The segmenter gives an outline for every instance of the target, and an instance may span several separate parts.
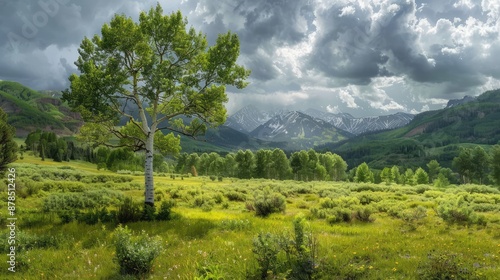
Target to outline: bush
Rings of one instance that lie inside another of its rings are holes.
[[[161,253],[161,240],[158,236],[154,238],[149,236],[143,231],[142,231],[140,236],[133,237],[130,230],[126,227],[124,228],[120,225],[115,231],[115,247],[116,251],[115,260],[119,265],[121,274],[143,275],[150,272],[155,258]]]
[[[417,271],[418,279],[478,279],[475,275],[469,268],[465,267],[459,259],[457,259],[457,254],[445,253],[440,253],[432,252],[428,254],[427,260],[421,262],[418,266]]]
[[[242,193],[235,191],[231,191],[225,194],[225,196],[229,199],[227,200],[234,201],[239,201],[243,202],[246,201],[246,195],[243,193]]]
[[[121,205],[119,206],[117,214],[117,220],[119,223],[123,223],[134,222],[139,221],[141,216],[140,209],[139,205],[135,204],[132,199],[133,198],[127,197]]]
[[[84,209],[91,209],[99,206],[100,207],[114,205],[118,205],[123,199],[123,194],[119,192],[111,190],[102,189],[100,190],[92,190],[79,193],[54,193],[45,198],[43,202],[43,212],[58,212],[67,210]]]
[[[154,205],[144,204],[143,205],[143,209],[142,213],[141,220],[146,221],[154,221],[155,219],[155,214],[156,210]]]
[[[293,222],[293,235],[286,234],[278,235],[274,235],[269,233],[259,234],[253,243],[253,251],[256,257],[259,268],[258,271],[258,279],[269,279],[270,273],[272,273],[273,279],[312,279],[317,270],[316,264],[317,252],[317,247],[316,240],[311,233],[306,230],[306,222],[304,216],[297,216]],[[281,253],[286,256],[284,258],[280,257]]]
[[[448,201],[443,202],[438,206],[437,211],[438,216],[442,218],[445,221],[449,223],[466,224],[471,224],[478,223],[478,221],[483,222],[485,219],[479,219],[477,215],[471,207],[469,207],[467,202],[465,201],[463,196],[459,196],[456,202],[452,202]]]
[[[156,217],[157,220],[163,221],[170,220],[171,218],[171,208],[176,205],[174,200],[170,200],[168,201],[164,201],[161,203],[159,211]]]
[[[285,198],[282,194],[278,193],[271,193],[270,187],[266,187],[263,191],[255,195],[254,206],[257,216],[265,217],[271,214],[271,213],[284,212],[286,208],[286,203]]]
[[[278,265],[277,261],[278,257],[279,249],[277,240],[275,236],[269,233],[260,233],[253,241],[253,248],[252,250],[256,258],[259,268],[259,273],[260,279],[267,279],[269,272],[276,272]]]
[[[371,222],[375,221],[375,218],[370,215],[373,213],[373,208],[369,207],[359,207],[353,211],[353,215],[356,220],[363,222]]]

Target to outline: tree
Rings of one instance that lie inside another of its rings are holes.
[[[270,167],[272,164],[272,151],[270,150],[258,150],[255,154],[255,169],[254,173],[256,178],[266,178],[266,179],[270,178]]]
[[[401,176],[399,167],[396,165],[395,165],[391,168],[391,172],[393,177],[394,182],[399,183],[397,184],[401,184],[403,183],[401,179],[402,176]]]
[[[274,149],[272,153],[273,165],[275,171],[274,178],[276,179],[283,180],[288,179],[292,171],[291,172],[290,163],[286,155],[283,150],[277,148],[275,149]]]
[[[237,168],[237,163],[235,159],[235,155],[232,153],[228,153],[225,157],[225,161],[224,172],[225,176],[230,177],[234,177],[236,176]]]
[[[418,168],[415,172],[414,177],[415,175],[415,180],[417,184],[428,184],[429,182],[429,177],[427,173],[424,169],[420,168]]]
[[[243,179],[250,179],[252,175],[253,171],[255,167],[255,161],[254,154],[249,150],[244,151],[240,150],[239,150],[235,156],[235,160],[237,164],[237,168],[238,178]]]
[[[465,148],[460,151],[460,152],[458,156],[454,158],[452,164],[453,166],[457,171],[461,177],[464,184],[469,182],[470,179],[472,174],[472,154],[470,149],[466,148]]]
[[[369,169],[368,165],[364,162],[358,166],[356,170],[355,181],[356,182],[360,183],[361,182],[369,183],[374,181],[374,177],[373,172]]]
[[[324,166],[327,172],[329,178],[326,179],[330,180],[337,181],[343,180],[347,177],[346,172],[347,168],[347,164],[340,156],[336,154],[332,154],[331,152],[327,152],[327,153],[319,155],[320,164]]]
[[[382,181],[389,185],[393,182],[394,182],[394,178],[393,176],[392,169],[388,167],[385,167],[382,171],[380,175]]]
[[[302,163],[301,165],[300,157],[298,152],[294,152],[290,157],[290,166],[292,170],[292,172],[294,176],[293,180],[300,180],[299,173],[302,168]]]
[[[487,173],[489,165],[489,156],[481,146],[477,146],[472,150],[471,159],[471,172],[474,179],[478,180],[479,184],[482,184],[484,178]]]
[[[124,15],[115,15],[109,24],[104,24],[101,30],[101,36],[95,35],[92,39],[84,38],[79,49],[79,57],[75,64],[81,73],[70,75],[70,88],[63,92],[63,99],[68,102],[69,106],[80,113],[85,121],[109,133],[104,142],[109,145],[108,139],[112,134],[120,139],[120,146],[125,146],[137,151],[145,151],[145,203],[152,206],[154,202],[153,161],[154,150],[164,153],[178,153],[180,140],[172,132],[163,136],[162,129],[193,137],[206,132],[206,125],[216,126],[224,123],[226,118],[226,110],[223,104],[228,101],[224,86],[231,85],[240,89],[246,86],[246,79],[250,73],[243,67],[236,64],[239,53],[239,38],[230,32],[218,36],[215,46],[208,47],[206,37],[192,28],[186,29],[187,22],[179,11],[165,16],[159,3],[155,8],[151,8],[148,13],[142,12],[137,23]],[[115,127],[120,117],[128,118],[128,124],[121,128]],[[183,115],[193,119],[189,124],[185,124],[181,118],[175,118]],[[136,115],[130,114],[130,108],[135,109]]]
[[[11,126],[7,123],[7,115],[0,107],[0,174],[2,174],[6,171],[8,163],[14,162],[17,158],[17,152],[18,148],[17,145],[13,139],[15,134],[15,128]]]
[[[498,186],[500,185],[500,145],[495,145],[491,151],[490,163],[491,171],[491,176],[490,176],[493,182]]]
[[[432,183],[437,177],[439,173],[441,168],[439,163],[435,160],[432,160],[427,164],[428,170],[429,181]]]
[[[403,184],[407,184],[413,186],[417,183],[416,182],[413,170],[409,168],[405,171],[404,175],[404,179]]]

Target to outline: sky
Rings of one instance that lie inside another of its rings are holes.
[[[345,112],[359,117],[390,114],[398,112],[416,113],[443,108],[449,99],[461,98],[466,95],[475,96],[487,90],[500,88],[500,68],[498,62],[500,55],[500,1],[496,0],[357,0],[211,0],[162,0],[158,1],[96,0],[0,0],[0,80],[16,81],[38,90],[61,90],[67,88],[69,74],[77,72],[74,62],[78,57],[78,48],[83,38],[99,34],[103,24],[109,22],[115,13],[124,14],[137,20],[141,11],[147,11],[159,2],[167,15],[179,9],[188,20],[188,25],[206,34],[209,44],[213,44],[219,34],[229,30],[238,34],[241,47],[238,62],[252,71],[247,88],[240,90],[230,87],[226,88],[229,100],[226,106],[230,115],[245,105],[252,104],[264,110],[299,109],[315,108],[334,113]]]

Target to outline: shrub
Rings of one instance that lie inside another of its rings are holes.
[[[269,272],[275,272],[277,269],[278,263],[277,265],[278,254],[280,250],[278,246],[277,240],[275,236],[269,233],[260,233],[253,241],[253,248],[252,250],[256,258],[259,268],[259,273],[260,279],[267,279]]]
[[[360,207],[356,209],[352,212],[352,213],[355,219],[362,222],[371,222],[375,221],[375,218],[371,216],[373,212],[373,208],[369,207]]]
[[[144,204],[143,203],[143,208],[142,213],[141,220],[146,221],[154,221],[155,219],[155,214],[156,210],[154,205]]]
[[[301,215],[296,217],[293,222],[293,235],[285,234],[279,235],[275,235],[268,233],[262,233],[257,236],[253,243],[253,251],[257,259],[258,267],[259,279],[268,279],[270,273],[272,273],[273,279],[313,279],[314,275],[317,271],[316,263],[317,253],[317,247],[316,240],[309,231],[306,230],[306,222],[304,217]],[[286,255],[281,259],[280,254]]]
[[[120,223],[125,223],[138,221],[140,218],[141,212],[140,214],[140,209],[139,205],[135,204],[132,199],[133,198],[127,197],[119,207],[118,209],[117,216],[117,221]]]
[[[327,197],[325,198],[321,198],[319,203],[321,207],[321,208],[330,209],[336,207],[334,206],[338,206],[336,204],[331,198]]]
[[[218,192],[214,194],[213,197],[214,200],[216,204],[220,204],[224,201],[224,197],[222,193]]]
[[[478,217],[475,213],[472,208],[467,205],[469,204],[465,201],[463,196],[459,196],[457,200],[454,202],[447,201],[443,202],[438,206],[437,211],[438,216],[442,218],[445,221],[449,223],[466,224],[473,224],[479,222]]]
[[[361,193],[355,196],[359,199],[359,202],[363,205],[367,205],[373,202],[378,202],[382,200],[383,198],[379,195],[371,193],[365,192],[366,193]]]
[[[100,206],[118,205],[123,199],[123,194],[119,192],[111,190],[102,189],[100,190],[92,190],[79,193],[54,193],[45,198],[43,202],[43,212],[57,212],[66,210],[83,209],[91,209]]]
[[[171,216],[171,208],[176,205],[174,200],[167,200],[169,201],[164,201],[161,203],[160,208],[156,217],[157,220],[163,221],[170,220]]]
[[[276,192],[272,193],[269,187],[266,187],[263,191],[255,195],[254,206],[257,216],[265,217],[271,214],[271,213],[284,212],[286,208],[286,204],[285,197],[281,194]]]
[[[158,236],[154,238],[147,235],[143,230],[140,236],[133,237],[131,231],[126,227],[124,228],[120,225],[115,231],[115,247],[116,251],[115,260],[119,265],[121,274],[143,275],[150,272],[155,258],[161,253],[161,240]]]
[[[246,201],[246,195],[243,193],[235,191],[231,191],[225,194],[225,196],[229,199],[227,200],[234,201],[239,201],[243,202]]]
[[[440,253],[432,252],[428,254],[427,260],[421,262],[418,266],[417,271],[418,279],[478,279],[472,271],[468,268],[463,265],[461,260],[457,259],[459,257],[455,254],[449,253]]]

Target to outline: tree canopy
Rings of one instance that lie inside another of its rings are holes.
[[[237,35],[230,32],[219,35],[214,46],[209,47],[205,35],[187,27],[187,21],[179,11],[165,16],[160,4],[146,12],[141,12],[138,23],[124,15],[115,15],[110,22],[103,25],[100,36],[96,35],[92,38],[84,38],[79,49],[79,57],[75,64],[80,72],[69,77],[71,85],[63,94],[63,98],[72,108],[80,113],[86,122],[81,132],[89,142],[114,146],[129,147],[135,151],[146,151],[145,168],[146,204],[153,204],[154,198],[152,170],[153,152],[176,153],[180,152],[180,138],[172,133],[194,136],[205,133],[207,125],[216,126],[224,123],[226,119],[226,110],[223,103],[227,103],[226,86],[230,85],[240,89],[248,85],[245,81],[251,72],[236,63],[239,53],[239,40]],[[109,140],[113,135],[121,140],[118,144],[110,145]],[[128,123],[122,127],[117,126],[119,119],[127,118]],[[190,119],[189,123],[184,123],[183,119]],[[171,131],[166,136],[162,131]]]

